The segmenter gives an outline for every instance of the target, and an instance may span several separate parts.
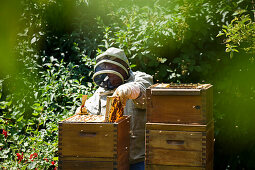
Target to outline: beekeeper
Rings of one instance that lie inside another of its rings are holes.
[[[146,88],[152,85],[153,81],[152,76],[142,72],[136,71],[137,72],[132,72],[127,58],[123,50],[116,48],[112,47],[107,50],[96,58],[95,72],[93,76],[93,80],[96,84],[100,86],[90,98],[86,101],[85,106],[88,112],[92,114],[105,115],[106,111],[106,106],[107,96],[120,96],[121,102],[125,106],[124,111],[124,115],[131,115],[130,132],[130,169],[144,169],[145,147],[145,133],[146,113],[145,109],[146,103],[145,94],[146,96]]]

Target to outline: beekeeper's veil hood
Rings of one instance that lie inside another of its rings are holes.
[[[93,76],[93,79],[96,84],[106,89],[113,89],[124,83],[129,77],[130,66],[127,58],[123,50],[116,48],[112,47],[108,49],[105,52],[98,56],[96,58],[95,72]]]

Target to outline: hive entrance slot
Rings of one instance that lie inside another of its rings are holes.
[[[167,144],[174,145],[183,145],[184,144],[184,140],[166,140]]]
[[[81,131],[80,134],[80,136],[85,137],[92,137],[96,136],[96,132],[87,132]]]

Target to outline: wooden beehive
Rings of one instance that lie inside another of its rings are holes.
[[[106,169],[104,170],[114,169],[129,170],[129,144],[130,116],[124,116],[115,123],[101,122],[77,122],[69,121],[69,118],[59,123],[59,169],[76,169],[88,169],[93,170]]]
[[[146,123],[146,169],[149,170],[203,170],[213,170],[213,155],[214,135],[213,120],[206,125],[178,124],[151,123]]]
[[[155,84],[147,89],[146,93],[147,97],[147,122],[156,123],[194,123],[205,124],[212,120],[212,85],[206,84]]]

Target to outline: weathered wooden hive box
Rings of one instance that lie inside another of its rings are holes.
[[[147,99],[147,121],[153,123],[159,122],[164,123],[194,123],[205,124],[212,120],[212,85],[208,84],[155,84],[147,89],[146,93]]]
[[[147,112],[146,135],[146,170],[213,170],[214,131],[212,105],[212,85],[208,84],[155,84],[147,89]]]
[[[116,122],[112,123],[106,122],[91,122],[71,121],[74,117],[79,115],[75,115],[59,123],[59,169],[76,169],[105,170],[115,169],[128,170],[129,168],[129,144],[130,116],[124,116]]]
[[[213,142],[214,138],[213,125],[212,121],[207,124],[208,125],[178,124],[150,123],[146,123],[146,169],[149,170],[213,170]]]

